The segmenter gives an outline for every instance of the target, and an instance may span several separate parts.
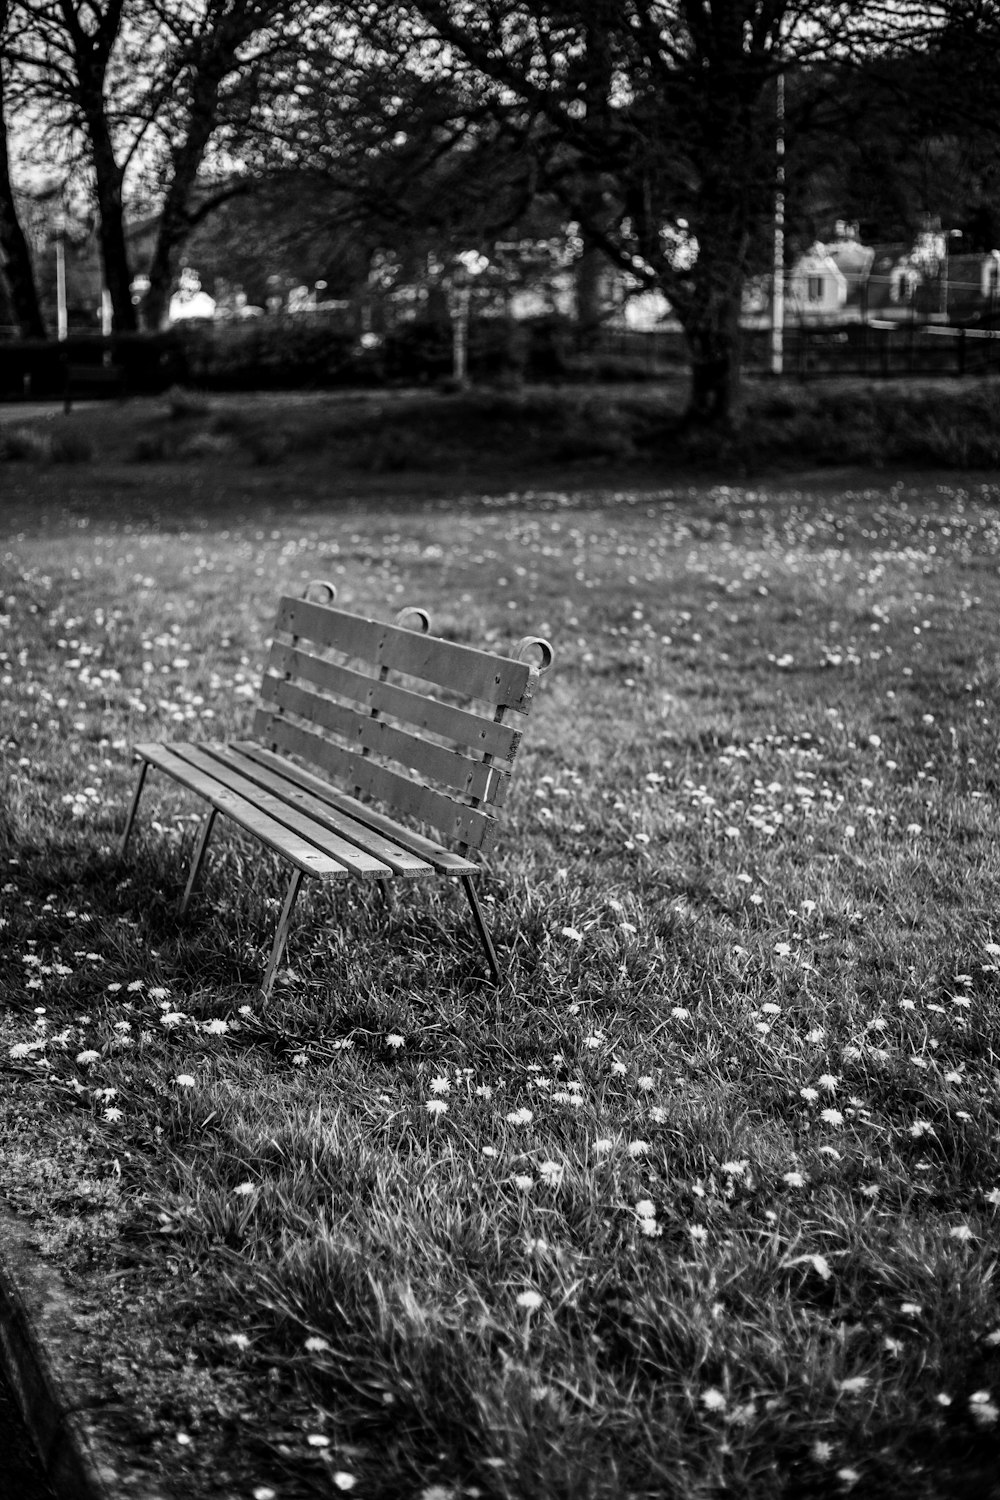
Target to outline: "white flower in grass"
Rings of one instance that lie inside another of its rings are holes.
[[[387,1045],[394,1049],[397,1049],[404,1045],[405,1039],[401,1034],[392,1033],[386,1035],[385,1040]]]
[[[639,1220],[639,1228],[640,1232],[648,1237],[658,1237],[662,1235],[662,1228],[653,1217],[644,1217]]]
[[[993,1426],[1000,1416],[1000,1410],[992,1399],[992,1393],[986,1389],[973,1392],[968,1399],[969,1413],[975,1424],[982,1427]]]
[[[76,1057],[76,1062],[83,1066],[87,1066],[100,1060],[100,1054],[96,1051],[92,1049],[81,1051]]]
[[[225,1337],[225,1341],[231,1344],[240,1350],[244,1350],[249,1347],[250,1339],[245,1333],[229,1333]]]
[[[857,1376],[847,1377],[839,1382],[839,1389],[842,1394],[855,1394],[859,1393],[868,1387],[871,1382],[869,1377],[865,1375],[855,1375]]]
[[[806,1184],[806,1178],[802,1173],[795,1171],[790,1171],[782,1175],[782,1179],[787,1186],[794,1188],[803,1188]]]
[[[704,1226],[698,1225],[690,1225],[688,1231],[690,1238],[697,1243],[704,1244],[708,1238],[708,1231]]]
[[[326,1339],[318,1336],[312,1336],[304,1341],[304,1347],[307,1352],[314,1353],[330,1352],[331,1346]]]
[[[991,956],[1000,956],[1000,945],[993,943],[988,943],[984,945],[984,951]]]
[[[727,1399],[723,1392],[714,1387],[710,1387],[703,1391],[700,1398],[702,1405],[709,1411],[723,1411],[727,1405]]]
[[[861,1476],[859,1471],[850,1467],[845,1467],[837,1470],[837,1477],[845,1487],[849,1488],[859,1481]]]
[[[505,1117],[506,1121],[514,1125],[527,1125],[533,1120],[533,1113],[530,1109],[522,1108],[507,1113]]]
[[[160,1016],[160,1024],[166,1028],[171,1029],[181,1023],[185,1018],[184,1013],[178,1012],[167,1012]]]
[[[216,1035],[222,1035],[228,1032],[230,1028],[228,1022],[222,1019],[214,1018],[204,1023],[203,1029],[207,1034]]]
[[[624,1076],[627,1072],[627,1066],[625,1063],[618,1061],[613,1061],[611,1065],[611,1073],[616,1076]]]
[[[909,1134],[914,1137],[919,1138],[926,1134],[935,1134],[933,1126],[929,1122],[917,1119],[909,1128]]]
[[[817,1085],[821,1088],[829,1092],[835,1092],[838,1084],[838,1078],[834,1075],[828,1073],[824,1073],[817,1078]]]
[[[308,1053],[300,1052],[293,1055],[291,1060],[294,1066],[303,1067],[307,1065],[309,1061]]]
[[[774,952],[776,956],[781,957],[788,956],[791,952],[791,945],[784,942],[780,942],[774,945]]]
[[[989,1193],[985,1194],[985,1201],[995,1208],[1000,1208],[1000,1187],[995,1187]]]
[[[643,1091],[648,1091],[653,1089],[654,1085],[654,1078],[650,1075],[642,1075],[637,1080],[637,1088]]]
[[[1000,1328],[998,1328],[983,1337],[983,1343],[992,1348],[1000,1346]]]
[[[476,1096],[487,1100],[491,1099],[493,1095],[493,1090],[491,1086],[482,1084],[476,1086],[475,1091]]]
[[[676,1006],[671,1009],[671,1015],[674,1019],[681,1020],[686,1020],[690,1018],[690,1012],[686,1007]]]
[[[529,1312],[534,1311],[541,1307],[544,1300],[542,1295],[537,1290],[529,1289],[518,1294],[516,1300],[518,1306]]]
[[[650,1143],[642,1139],[638,1139],[628,1143],[626,1150],[629,1157],[633,1159],[639,1159],[650,1151]]]
[[[306,1441],[308,1445],[317,1448],[327,1448],[330,1444],[330,1439],[322,1434],[307,1434]]]
[[[899,1310],[901,1314],[908,1316],[918,1316],[922,1311],[922,1305],[909,1301],[905,1301],[900,1304]]]
[[[252,1500],[278,1500],[277,1493],[274,1489],[268,1486],[256,1486],[252,1493]]]
[[[113,1106],[106,1108],[103,1112],[103,1118],[110,1123],[118,1123],[123,1117],[123,1111],[119,1108]]]
[[[122,989],[122,985],[118,982],[108,983],[106,989],[108,993],[117,993]]]
[[[762,1013],[770,1015],[777,1015],[781,1014],[781,1007],[774,1002],[768,1002],[761,1006]]]
[[[668,1113],[665,1107],[661,1106],[653,1106],[649,1112],[650,1121],[656,1124],[663,1124],[667,1121]]]
[[[241,1196],[247,1196],[253,1194],[256,1190],[257,1186],[251,1179],[238,1184],[233,1190],[233,1194]]]
[[[935,1398],[937,1404],[943,1407],[950,1407],[953,1403],[953,1399],[949,1394],[941,1392]]]
[[[436,1095],[449,1093],[451,1086],[450,1080],[445,1076],[435,1076],[430,1083],[430,1089],[432,1093]]]
[[[949,1237],[963,1243],[973,1240],[975,1236],[973,1231],[968,1224],[955,1225],[948,1231]]]
[[[498,1154],[497,1149],[491,1145],[482,1146],[481,1153],[484,1157],[491,1158],[495,1158]]]
[[[512,1179],[515,1186],[520,1190],[526,1192],[531,1191],[535,1184],[535,1180],[532,1176],[525,1174],[515,1174]]]
[[[820,1111],[820,1118],[826,1123],[833,1126],[843,1125],[844,1117],[840,1110],[829,1108]]]
[[[434,1098],[426,1101],[424,1106],[426,1111],[433,1116],[439,1116],[448,1112],[449,1106],[444,1100]]]
[[[603,1154],[612,1149],[614,1144],[613,1140],[609,1138],[597,1138],[592,1143],[591,1150],[595,1153],[599,1155]]]
[[[814,1462],[821,1464],[825,1464],[830,1462],[833,1455],[834,1449],[831,1443],[821,1440],[816,1440],[813,1444],[810,1450],[810,1455]]]
[[[175,1077],[175,1083],[184,1088],[193,1087],[197,1081],[191,1074],[183,1073]]]
[[[558,1187],[561,1182],[564,1170],[563,1164],[552,1160],[548,1160],[539,1165],[539,1174],[547,1186]]]
[[[566,926],[561,929],[561,935],[574,942],[579,943],[583,941],[583,933],[574,927],[570,926]]]
[[[641,1218],[651,1218],[655,1217],[656,1210],[653,1201],[648,1199],[644,1199],[639,1201],[634,1205],[636,1214]]]

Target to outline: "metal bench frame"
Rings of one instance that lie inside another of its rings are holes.
[[[197,840],[178,914],[188,909],[219,813],[283,856],[292,869],[260,993],[270,996],[304,876],[329,880],[415,878],[438,875],[461,880],[495,985],[501,980],[500,964],[474,885],[480,868],[469,855],[486,852],[495,840],[497,809],[502,805],[536,684],[554,656],[543,637],[525,637],[506,658],[432,636],[427,612],[414,606],[401,610],[391,626],[336,608],[334,584],[315,580],[302,597],[280,599],[251,739],[217,743],[141,743],[133,748],[140,768],[119,849],[124,857],[150,766],[160,770],[210,804]],[[454,848],[414,829],[412,823],[425,824],[455,843]],[[320,605],[308,596],[320,588],[328,600]]]

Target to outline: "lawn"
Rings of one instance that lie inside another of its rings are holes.
[[[0,466],[8,517],[0,541],[0,1142],[0,1192],[33,1222],[41,1252],[65,1273],[86,1307],[77,1357],[107,1401],[97,1419],[175,1494],[289,1500],[344,1492],[387,1500],[577,1500],[996,1495],[1000,1338],[995,1242],[1000,1201],[1000,863],[996,834],[1000,485],[961,476],[717,484],[586,477],[463,482],[357,481],[293,459],[274,477],[208,452],[176,463]],[[139,738],[221,738],[248,726],[276,597],[330,577],[344,605],[388,618],[405,602],[426,605],[440,633],[500,650],[530,631],[552,639],[557,660],[540,687],[484,889],[508,977],[496,993],[485,982],[459,890],[423,885],[384,908],[360,887],[303,901],[272,1001],[255,996],[283,886],[278,865],[235,832],[217,835],[204,884],[183,922],[173,914],[201,814],[188,796],[154,774],[124,866],[115,857]]]

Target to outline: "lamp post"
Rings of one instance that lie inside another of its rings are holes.
[[[68,335],[68,324],[66,282],[65,250],[66,217],[63,212],[58,212],[54,218],[53,225],[55,240],[57,317],[57,337],[59,341],[65,341]]]
[[[777,79],[775,138],[775,199],[773,231],[772,293],[771,314],[771,373],[776,376],[783,374],[784,282],[784,229],[785,205],[784,72],[778,72]]]

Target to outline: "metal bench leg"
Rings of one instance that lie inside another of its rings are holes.
[[[480,905],[472,876],[464,875],[462,880],[472,911],[475,922],[488,962],[494,984],[499,985],[501,976],[497,954]]]
[[[295,869],[292,874],[276,930],[268,966],[260,990],[261,997],[266,1001],[269,997],[273,986],[276,970],[283,953],[295,902],[304,876],[301,870]]]
[[[194,854],[186,887],[177,909],[178,916],[182,916],[186,910],[193,890],[202,866],[205,854],[217,815],[217,810],[213,808],[209,813],[202,827]]]
[[[139,803],[149,766],[149,761],[142,760],[140,767],[137,782],[128,814],[125,828],[120,841],[119,850],[119,859],[124,858],[126,849],[136,816]]]

